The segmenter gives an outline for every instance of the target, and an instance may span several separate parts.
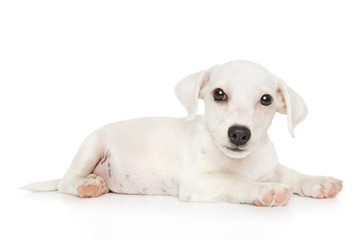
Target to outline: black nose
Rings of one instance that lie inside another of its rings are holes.
[[[231,142],[237,146],[246,144],[250,139],[251,135],[251,131],[246,127],[242,126],[234,125],[235,126],[231,126],[228,130],[228,135],[230,139]]]

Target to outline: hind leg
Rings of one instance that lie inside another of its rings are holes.
[[[60,182],[58,186],[58,191],[69,194],[82,197],[96,197],[108,192],[109,190],[105,181],[102,177],[92,174],[93,170],[100,160],[104,155],[105,151],[104,144],[104,136],[98,131],[89,136],[85,140],[80,147],[76,155],[69,168]]]

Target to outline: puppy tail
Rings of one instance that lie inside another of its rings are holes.
[[[42,192],[55,191],[58,189],[58,185],[61,179],[55,179],[57,180],[52,180],[48,181],[38,182],[26,185],[19,188],[21,189],[34,192]]]

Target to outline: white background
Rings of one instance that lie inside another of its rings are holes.
[[[156,1],[0,1],[0,104],[1,218],[0,233],[3,239],[267,239],[341,239],[345,236],[355,239],[360,237],[358,228],[359,204],[359,124],[360,36],[359,32],[360,8],[355,1],[287,1]],[[258,62],[283,79],[306,100],[309,110],[308,118],[296,129],[296,140],[287,133],[286,116],[277,115],[269,132],[283,164],[309,174],[332,175],[344,181],[344,191],[335,199],[319,200],[296,197],[285,207],[271,208],[259,208],[247,205],[184,203],[172,197],[152,196],[126,196],[109,194],[97,199],[81,199],[55,192],[34,194],[15,189],[30,182],[59,178],[64,174],[82,140],[93,130],[113,121],[146,116],[185,116],[185,110],[176,100],[173,89],[178,80],[189,74],[236,58]]]

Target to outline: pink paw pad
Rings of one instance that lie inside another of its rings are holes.
[[[329,197],[333,197],[337,195],[338,191],[337,191],[335,186],[333,183],[333,187],[329,190],[328,195]],[[339,193],[341,190],[342,186],[341,184],[341,189],[339,186]]]
[[[317,197],[318,199],[322,199],[326,197],[325,196],[323,192],[323,189],[321,192]]]
[[[254,205],[259,206],[263,206],[263,204],[258,200],[254,200],[253,203]]]
[[[285,193],[281,193],[277,195],[275,202],[278,203],[283,203],[284,202],[286,198],[286,194]]]
[[[263,201],[258,200],[254,200],[253,203],[256,206],[278,206],[283,205],[287,203],[291,197],[291,194],[289,190],[288,189],[283,192],[277,193],[274,190],[268,193],[262,200]]]
[[[263,202],[270,204],[273,200],[273,197],[275,193],[273,190],[272,192],[267,195],[263,198]]]
[[[334,197],[341,191],[343,186],[342,184],[343,183],[339,181],[337,182],[332,184],[331,187],[325,188],[324,186],[321,190],[321,193],[319,194],[317,198],[321,199],[324,198],[330,198]]]
[[[93,197],[97,197],[109,192],[109,189],[104,179],[101,177],[94,174],[90,174],[86,179],[85,178],[83,184],[81,185],[77,188],[77,192],[79,193],[80,197],[87,198]]]
[[[306,197],[311,197],[319,199],[330,198],[334,197],[341,191],[343,187],[343,183],[342,181],[332,177],[313,177],[308,180],[301,188],[299,192],[300,195]]]

